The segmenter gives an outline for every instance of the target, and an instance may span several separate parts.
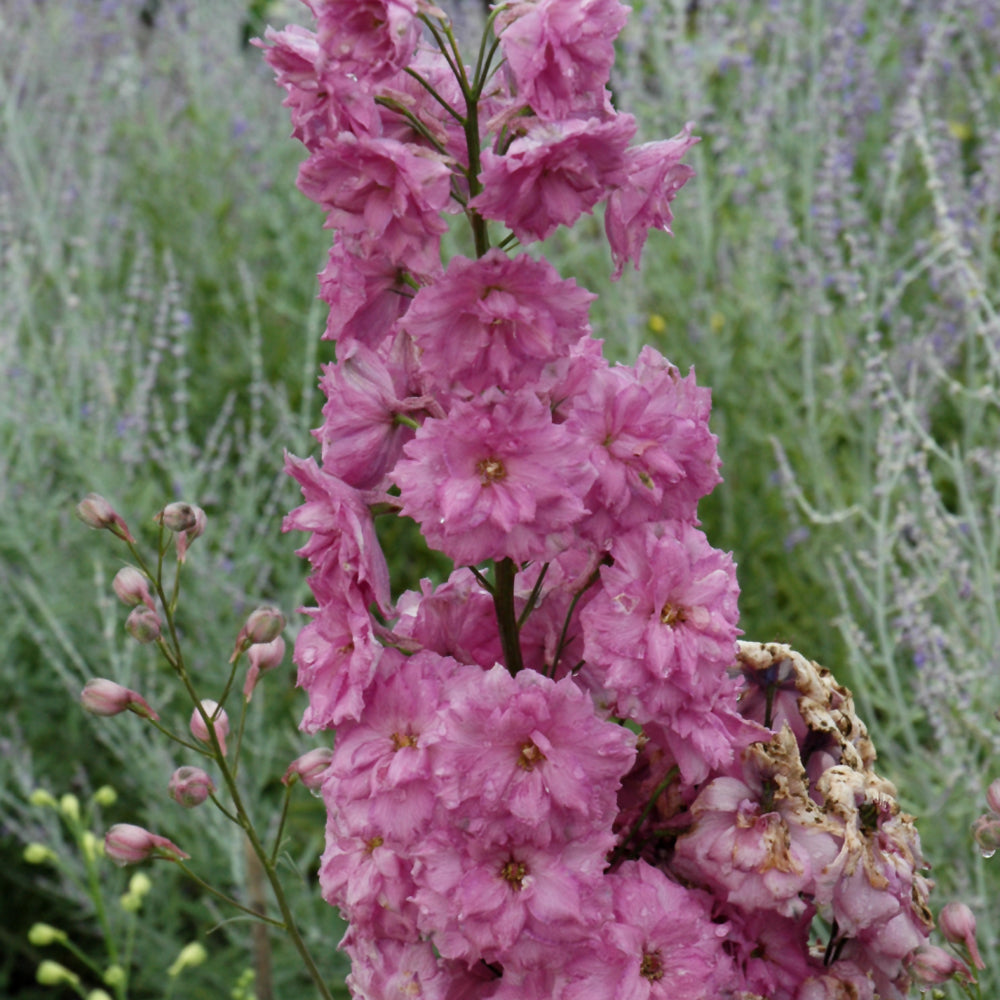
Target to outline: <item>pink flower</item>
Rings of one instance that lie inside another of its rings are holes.
[[[601,569],[601,589],[582,613],[587,661],[603,670],[605,687],[612,693],[620,713],[644,723],[683,713],[686,700],[711,704],[725,681],[725,669],[735,660],[738,614],[735,569],[730,556],[711,547],[701,531],[684,523],[666,522],[659,526],[645,525],[616,538],[612,549],[613,565]]]
[[[377,81],[408,62],[420,38],[421,26],[416,14],[423,12],[442,13],[421,0],[324,0],[316,4],[317,34],[324,64],[355,79]]]
[[[428,543],[461,564],[476,564],[484,560],[510,557],[517,562],[550,558],[572,542],[571,526],[586,513],[580,499],[592,479],[592,469],[579,457],[577,444],[562,425],[553,424],[549,409],[529,390],[506,395],[495,389],[475,401],[456,403],[444,420],[427,419],[414,438],[404,446],[404,456],[391,476],[400,488],[403,513],[417,521]]]
[[[607,914],[599,889],[604,859],[570,842],[545,849],[501,838],[507,828],[497,825],[489,838],[466,835],[457,830],[435,830],[421,843],[418,863],[412,870],[417,889],[413,897],[419,910],[419,927],[444,957],[472,963],[482,960],[519,968],[538,964],[587,933],[587,928],[600,924]]]
[[[159,719],[158,714],[152,709],[141,695],[114,682],[103,678],[95,678],[87,681],[81,694],[80,699],[83,708],[92,714],[100,716],[113,716],[126,711],[131,711],[138,715],[155,721]]]
[[[188,859],[190,856],[166,838],[152,833],[144,828],[130,824],[116,824],[107,831],[104,841],[105,853],[111,860],[120,865],[135,863],[154,857],[161,857],[171,860]]]
[[[573,346],[591,332],[586,316],[594,296],[571,280],[562,281],[550,263],[523,254],[512,258],[495,248],[477,260],[454,256],[441,279],[417,293],[401,324],[414,339],[421,353],[421,361],[434,385],[466,394],[476,394],[498,385],[507,390],[537,384],[546,366],[560,357],[568,357]]]
[[[319,64],[327,64],[315,33],[298,25],[290,25],[279,32],[267,27],[265,34],[267,45],[257,40],[253,43],[263,49],[265,59],[275,72],[276,82],[286,90],[285,107],[289,108],[293,128],[292,135],[311,152],[318,150],[325,138],[345,130],[360,134],[379,134],[379,121],[377,107],[369,87],[339,72],[324,71]]]
[[[420,646],[465,663],[489,667],[503,658],[493,600],[469,570],[463,567],[454,571],[444,583],[434,587],[428,579],[421,580],[421,592],[405,591],[395,604],[398,617],[393,629],[394,635],[411,640]]]
[[[555,682],[529,669],[512,676],[499,664],[483,674],[466,674],[462,686],[453,689],[442,717],[437,750],[437,778],[444,783],[438,795],[445,809],[459,811],[465,818],[462,826],[485,835],[499,822],[540,846],[573,838],[580,846],[587,842],[599,860],[615,843],[610,830],[617,811],[616,793],[635,756],[635,736],[624,727],[598,718],[592,701],[569,676]]]
[[[550,119],[568,118],[575,115],[600,113],[605,105],[605,90],[614,60],[614,40],[626,22],[628,9],[616,0],[518,0],[502,8],[495,22],[508,71],[515,81],[517,99],[530,107],[538,116]]]
[[[627,861],[607,876],[613,899],[613,919],[602,927],[601,938],[606,947],[582,954],[574,969],[580,978],[562,993],[564,1000],[586,1000],[597,996],[647,1000],[711,1000],[729,993],[738,983],[732,963],[722,946],[727,939],[727,924],[713,921],[709,894],[684,887],[670,880],[663,872],[644,862]]]
[[[601,546],[626,528],[666,518],[695,522],[698,501],[720,481],[715,436],[709,431],[710,391],[696,386],[693,372],[682,379],[677,369],[650,347],[644,347],[634,370],[623,366],[595,371],[586,390],[574,399],[567,426],[589,444],[589,456],[599,473],[585,501],[592,514],[582,529]]]
[[[483,189],[469,204],[485,218],[504,222],[523,244],[547,238],[561,224],[570,226],[584,213],[589,213],[625,180],[625,149],[635,130],[635,119],[629,115],[617,115],[605,121],[595,118],[558,121],[530,121],[502,155],[486,149],[483,153],[480,179]]]
[[[309,582],[319,602],[347,599],[346,590],[357,591],[357,601],[366,606],[372,601],[385,612],[391,604],[388,569],[375,532],[372,516],[366,505],[363,495],[336,477],[319,468],[314,459],[301,460],[286,455],[286,469],[301,485],[305,503],[287,516],[283,524],[283,531],[298,530],[313,532],[311,538],[296,554],[309,559],[315,571]]]
[[[422,419],[426,413],[440,418],[445,412],[432,396],[409,394],[409,370],[393,357],[383,358],[355,343],[342,352],[336,365],[326,366],[320,385],[329,400],[323,409],[324,423],[314,434],[322,443],[323,470],[339,477],[350,486],[363,490],[380,487],[400,456],[405,442],[413,437],[414,432],[407,422]]]
[[[318,150],[300,167],[298,185],[305,195],[325,208],[329,227],[339,230],[353,241],[364,255],[374,254],[421,273],[434,271],[439,265],[439,236],[448,228],[440,215],[449,202],[451,170],[439,154],[391,140],[345,133],[326,139]]]
[[[745,754],[741,777],[716,777],[701,790],[691,807],[693,825],[677,842],[674,868],[680,875],[712,888],[719,897],[746,911],[772,910],[789,917],[800,917],[807,905],[838,874],[834,866],[840,850],[840,840],[834,836],[837,826],[826,821],[819,806],[809,797],[809,787],[792,733],[787,727],[768,744],[755,745]]]
[[[319,297],[330,306],[324,337],[346,346],[357,342],[375,350],[389,338],[393,324],[406,311],[414,292],[406,280],[405,263],[397,263],[374,250],[365,254],[358,246],[348,247],[342,234],[337,233],[325,267],[318,275],[320,286]]]
[[[672,219],[670,204],[680,189],[694,174],[694,169],[679,161],[685,152],[699,140],[691,135],[689,123],[681,133],[669,140],[648,143],[629,150],[626,155],[625,169],[627,177],[609,197],[605,218],[605,228],[615,264],[614,279],[620,278],[625,263],[631,261],[636,268],[650,228],[657,228],[669,233]]]
[[[367,694],[364,714],[359,722],[345,722],[338,726],[335,749],[324,789],[326,805],[340,817],[339,828],[346,833],[358,833],[370,827],[378,829],[386,842],[395,849],[409,848],[425,836],[441,788],[436,759],[439,736],[436,723],[448,691],[466,675],[474,682],[482,673],[477,667],[462,664],[424,649],[408,657],[400,657],[395,673],[378,678]]]
[[[339,600],[332,598],[318,609],[307,609],[314,619],[301,629],[296,639],[293,658],[298,668],[297,684],[308,693],[309,700],[300,727],[310,733],[340,725],[344,720],[360,718],[365,702],[366,692],[374,680],[382,658],[389,657],[384,670],[388,671],[398,655],[395,650],[387,650],[376,639],[370,613],[356,591],[347,593]]]

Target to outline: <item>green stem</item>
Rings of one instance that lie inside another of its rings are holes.
[[[270,864],[276,865],[278,855],[289,809],[292,790],[291,783],[285,786],[282,808],[272,850],[270,856]]]
[[[517,568],[512,559],[506,557],[495,564],[495,586],[493,597],[505,663],[511,675],[516,675],[523,667],[523,663],[519,637],[519,630],[514,598],[514,585]]]
[[[232,897],[220,891],[202,879],[188,866],[181,860],[171,859],[183,870],[188,877],[206,891],[218,899],[253,917],[258,920],[265,922],[283,930],[287,930],[286,925],[254,910],[242,904]]]

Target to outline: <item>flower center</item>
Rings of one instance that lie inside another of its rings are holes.
[[[546,759],[542,751],[529,739],[526,743],[521,746],[517,766],[523,770],[530,771],[540,762]]]
[[[651,982],[655,982],[663,978],[665,972],[662,959],[659,950],[651,952],[644,952],[642,956],[640,968],[640,974]]]
[[[391,737],[394,750],[399,750],[405,747],[416,747],[418,743],[418,739],[417,735],[405,733],[394,732]]]
[[[668,602],[663,607],[660,613],[660,623],[672,627],[683,623],[686,619],[686,609],[682,607],[672,605]]]
[[[376,836],[365,842],[365,848],[367,853],[372,854],[376,848],[381,847],[384,842],[383,838],[380,836]]]
[[[523,887],[523,883],[528,873],[527,867],[524,862],[511,858],[503,864],[500,870],[500,877],[505,881],[509,883],[514,890],[519,890]]]
[[[479,461],[476,466],[476,470],[480,476],[482,485],[487,486],[496,481],[503,479],[506,475],[506,470],[503,463],[500,459],[493,457],[489,457]]]

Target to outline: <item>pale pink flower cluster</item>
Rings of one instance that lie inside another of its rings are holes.
[[[306,501],[286,519],[286,528],[305,531],[315,602],[294,646],[300,686],[309,694],[305,730],[337,729],[334,751],[309,775],[328,807],[321,890],[349,919],[350,984],[355,997],[737,1000],[899,997],[909,981],[909,962],[929,932],[919,842],[888,784],[873,774],[867,740],[843,690],[815,678],[789,651],[739,652],[736,566],[700,531],[696,504],[720,482],[708,391],[648,346],[633,365],[609,365],[588,324],[591,295],[540,257],[500,249],[541,239],[601,204],[615,272],[638,260],[649,228],[669,228],[671,201],[692,172],[680,159],[695,140],[687,129],[670,141],[631,146],[636,122],[614,109],[606,86],[626,8],[616,0],[518,0],[497,6],[475,68],[464,65],[444,13],[423,0],[309,0],[319,28],[269,31],[266,55],[286,91],[295,134],[309,150],[299,187],[325,209],[335,242],[320,282],[339,359],[325,368],[320,460],[287,459]],[[405,514],[456,567],[446,580],[393,595],[374,517],[388,512]],[[466,213],[476,255],[439,259],[446,211]]]

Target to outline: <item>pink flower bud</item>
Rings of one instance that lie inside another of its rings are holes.
[[[190,856],[164,837],[152,833],[144,828],[130,824],[116,824],[109,829],[105,836],[104,842],[106,855],[117,864],[122,865],[139,862],[154,856],[166,857],[171,860],[186,859]]]
[[[978,949],[976,939],[976,923],[974,915],[969,906],[961,902],[951,902],[944,906],[939,915],[939,926],[946,940],[958,944],[964,944],[974,967],[981,970],[985,968]]]
[[[249,648],[247,655],[250,663],[243,690],[244,699],[249,702],[260,675],[279,666],[283,660],[285,653],[285,641],[279,636],[270,642],[253,645]]]
[[[149,587],[149,582],[143,573],[134,566],[124,566],[118,572],[113,581],[113,589],[121,601],[127,605],[132,606],[143,604],[150,610],[155,611],[155,606],[153,602]]]
[[[988,806],[993,814],[1000,816],[1000,779],[995,779],[990,785],[987,790],[986,797]]]
[[[925,984],[942,984],[964,969],[963,964],[942,948],[931,945],[924,945],[915,951],[908,960],[909,970],[916,979]]]
[[[229,731],[229,722],[227,713],[214,700],[201,700],[201,708],[210,719],[223,756],[227,754],[226,741]],[[196,708],[192,714],[190,724],[190,731],[195,738],[204,743],[211,744],[211,736],[200,711]]]
[[[167,505],[155,515],[154,520],[161,524],[168,530],[175,532],[185,532],[198,527],[198,514],[200,508],[184,502],[174,502]],[[201,512],[203,519],[205,512]]]
[[[161,624],[159,616],[155,611],[144,605],[133,608],[126,620],[125,627],[129,634],[139,642],[143,644],[148,644],[156,641],[161,636]]]
[[[330,748],[316,748],[301,756],[291,763],[282,778],[282,783],[289,787],[296,779],[301,780],[305,787],[313,791],[319,790],[322,784],[322,779],[332,760],[333,752]]]
[[[1000,818],[991,813],[979,816],[972,825],[972,835],[982,856],[987,859],[993,856],[1000,847]]]
[[[85,525],[98,530],[105,529],[128,542],[135,541],[124,521],[105,498],[95,493],[90,493],[76,506],[76,514]]]
[[[270,643],[278,637],[285,627],[285,620],[283,614],[277,608],[267,606],[258,608],[249,615],[237,638],[233,653],[230,659],[231,664],[242,653],[254,645]]]
[[[96,678],[88,681],[81,693],[80,701],[85,710],[99,716],[113,716],[125,711],[132,711],[141,717],[158,720],[159,716],[138,693],[107,679]]]
[[[216,788],[210,776],[201,768],[190,766],[182,766],[173,773],[169,782],[169,792],[172,798],[181,805],[187,808],[192,808],[202,804]]]

